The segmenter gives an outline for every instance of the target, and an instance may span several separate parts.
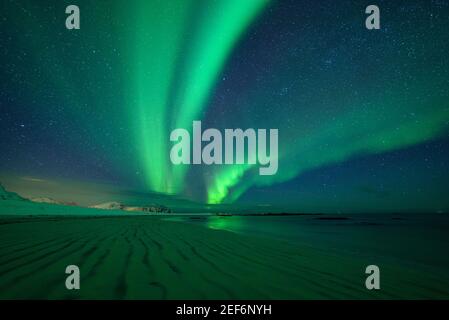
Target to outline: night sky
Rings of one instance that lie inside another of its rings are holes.
[[[230,203],[236,206],[276,207],[291,211],[320,212],[449,212],[449,47],[449,0],[369,1],[232,0],[158,1],[24,1],[2,0],[0,6],[0,181],[21,181],[17,188],[38,190],[43,183],[55,185],[46,195],[56,197],[61,184],[78,186],[70,191],[75,202],[83,184],[95,184],[100,194],[103,185],[144,193],[160,193],[208,204]],[[193,120],[202,120],[204,128],[279,128],[279,170],[275,176],[259,176],[258,165],[173,166],[170,161],[170,132],[176,128],[191,128]],[[77,4],[81,11],[81,30],[67,30],[65,8],[71,4]],[[367,30],[365,8],[371,4],[379,5],[381,15],[381,30]]]

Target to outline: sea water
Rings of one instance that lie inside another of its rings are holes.
[[[168,218],[172,220],[197,224],[216,230],[224,230],[241,234],[270,238],[299,244],[326,251],[332,254],[348,254],[371,259],[374,262],[380,263],[384,261],[428,267],[444,272],[449,269],[449,216],[445,214],[424,213],[422,214],[358,214],[329,216],[325,215],[299,215],[289,216],[283,215],[247,216],[243,215],[221,216],[212,215],[208,216],[187,216]]]

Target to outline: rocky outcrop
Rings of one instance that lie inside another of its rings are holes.
[[[164,206],[154,205],[150,205],[152,206],[135,206],[137,207],[131,206],[125,206],[123,210],[127,211],[136,212],[136,211],[140,212],[159,213],[169,213],[173,212],[168,208]]]
[[[122,204],[118,202],[108,202],[104,203],[91,206],[89,207],[92,208],[108,210],[123,210],[124,207],[126,207]]]
[[[108,202],[106,203],[90,206],[92,208],[108,210],[121,210],[129,212],[138,212],[159,213],[171,213],[170,209],[164,206],[159,205],[137,206],[130,206],[122,204],[118,202]]]

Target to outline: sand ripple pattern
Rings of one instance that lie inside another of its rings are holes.
[[[65,218],[40,218],[2,219],[0,226],[0,299],[26,298],[31,299],[290,299],[333,298],[348,299],[371,298],[422,298],[435,297],[448,298],[446,282],[406,269],[399,269],[394,266],[383,266],[382,291],[370,292],[364,288],[364,267],[371,262],[285,242],[241,235],[179,222],[165,221],[158,217],[137,217]],[[71,292],[65,288],[65,267],[71,264],[79,265],[81,272],[81,290]]]

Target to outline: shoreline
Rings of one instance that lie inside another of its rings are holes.
[[[382,290],[375,292],[364,288],[365,266],[373,263],[371,258],[356,256],[323,247],[319,249],[291,242],[207,228],[199,225],[169,221],[162,217],[152,216],[104,217],[91,218],[74,216],[30,219],[14,219],[25,223],[0,224],[0,299],[26,298],[31,299],[424,299],[429,297],[447,299],[448,278],[435,272],[423,273],[413,267],[399,263],[382,263]],[[63,285],[65,277],[64,268],[72,264],[79,265],[82,275],[81,290],[77,292],[67,291]]]

